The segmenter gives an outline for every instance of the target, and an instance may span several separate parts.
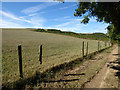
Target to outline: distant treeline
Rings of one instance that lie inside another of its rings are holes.
[[[64,31],[53,29],[38,29],[34,31],[41,32],[53,33],[58,34],[67,35],[80,38],[87,39],[97,40],[108,41],[108,38],[106,34],[102,33],[97,33],[87,34],[77,33]]]

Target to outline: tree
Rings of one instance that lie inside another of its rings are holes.
[[[119,40],[120,32],[120,2],[79,2],[78,7],[79,8],[74,11],[77,11],[73,14],[76,16],[80,16],[80,17],[84,15],[84,18],[81,23],[85,23],[84,24],[88,23],[91,17],[96,17],[97,22],[101,22],[103,21],[107,23],[110,23],[111,26],[111,23],[114,27],[115,28],[111,30],[114,30],[110,32],[114,32],[112,33],[116,34],[118,40]],[[108,29],[110,27],[109,25]]]
[[[111,24],[107,27],[108,31],[107,36],[108,36],[111,43],[113,44],[114,41],[117,40],[116,35],[114,32],[115,30],[115,28],[113,24]]]
[[[116,39],[116,34],[114,33],[115,29],[114,25],[112,24],[111,24],[107,27],[108,31],[108,35],[111,40],[116,40],[117,38]]]

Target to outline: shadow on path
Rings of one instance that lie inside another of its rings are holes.
[[[116,56],[120,55],[120,54],[113,54],[111,55],[116,55]]]
[[[83,74],[66,74],[63,76],[74,76],[85,75],[85,73],[81,73]]]
[[[120,54],[111,54],[117,56],[118,58],[114,61],[109,63],[113,65],[109,68],[115,69],[113,70],[117,70],[117,73],[116,71],[115,76],[117,76],[119,80],[118,82],[120,86],[120,57],[119,59],[120,55]],[[119,86],[118,85],[118,87],[119,87]]]
[[[45,83],[49,83],[62,82],[69,82],[74,81],[78,81],[80,79],[71,79],[67,80],[46,80],[40,81]]]

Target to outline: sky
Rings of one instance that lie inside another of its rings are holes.
[[[76,2],[64,2],[66,3],[58,2],[2,2],[2,9],[0,9],[0,17],[2,16],[2,18],[0,18],[0,21],[2,20],[2,23],[0,24],[0,28],[36,28],[53,29],[58,29],[62,31],[69,31],[79,33],[93,33],[98,32],[107,33],[107,30],[104,29],[109,25],[106,23],[102,22],[98,22],[94,19],[96,18],[92,18],[88,24],[82,24],[81,22],[83,18],[84,17],[75,17],[74,14],[76,8],[77,10],[78,6]]]

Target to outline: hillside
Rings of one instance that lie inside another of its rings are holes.
[[[2,33],[3,38],[2,49],[2,55],[3,53],[2,60],[2,67],[3,81],[2,79],[3,84],[4,84],[8,83],[8,79],[10,84],[12,82],[19,80],[19,68],[18,70],[19,65],[18,60],[19,62],[18,53],[18,45],[20,44],[22,45],[22,49],[23,67],[23,74],[24,78],[28,78],[33,76],[36,72],[42,72],[57,65],[58,65],[62,64],[66,62],[70,62],[78,58],[82,57],[82,44],[84,40],[85,42],[85,47],[86,47],[86,43],[87,41],[89,45],[88,48],[88,52],[89,54],[98,50],[98,41],[96,40],[90,40],[84,39],[68,36],[55,34],[49,33],[39,32],[39,33],[34,31],[28,30],[6,30],[4,29]],[[44,64],[40,65],[39,58],[39,50],[40,45],[43,45],[43,57],[42,59]],[[100,40],[101,45],[101,49],[104,48],[105,48],[105,43],[101,41]],[[86,48],[85,49],[85,55],[86,53]],[[108,44],[107,45],[108,47]]]
[[[100,40],[104,41],[108,41],[108,38],[106,34],[102,33],[93,33],[89,34],[77,33],[64,31],[59,30],[55,29],[38,29],[34,31],[41,32],[53,33],[58,34],[67,35],[80,38],[87,39]]]

